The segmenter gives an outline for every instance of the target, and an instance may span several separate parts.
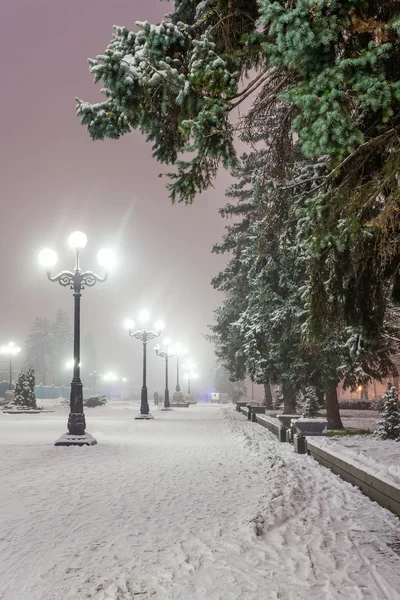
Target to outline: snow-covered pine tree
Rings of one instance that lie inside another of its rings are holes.
[[[51,369],[53,372],[56,384],[60,385],[63,381],[65,373],[65,361],[73,355],[72,342],[72,327],[69,319],[66,313],[63,309],[59,309],[57,312],[55,317],[51,324],[52,338],[51,345],[52,343],[53,348],[51,364]]]
[[[171,15],[159,24],[138,23],[139,32],[117,27],[105,53],[90,61],[90,69],[96,82],[102,81],[106,101],[94,104],[78,101],[77,112],[93,139],[118,138],[136,128],[153,142],[154,157],[160,162],[175,165],[169,186],[172,200],[192,202],[196,195],[211,185],[220,167],[231,168],[237,160],[231,116],[241,104],[240,131],[247,129],[262,115],[282,105],[278,132],[272,145],[284,147],[286,131],[296,131],[303,155],[315,162],[321,155],[326,157],[324,180],[305,193],[302,218],[311,221],[306,245],[314,260],[310,265],[310,312],[315,336],[324,324],[325,312],[317,309],[322,306],[339,307],[340,317],[348,324],[362,329],[370,338],[379,336],[391,283],[394,297],[400,299],[398,224],[399,120],[400,99],[398,67],[400,58],[398,2],[394,0],[333,2],[329,0],[280,2],[267,0],[176,0]],[[250,95],[255,99],[250,110],[243,108]]]
[[[26,382],[28,386],[29,392],[27,398],[27,404],[30,408],[37,409],[35,390],[36,381],[35,380],[35,372],[33,367],[29,367],[26,373]]]
[[[14,402],[18,407],[22,407],[25,406],[25,398],[24,394],[25,390],[26,376],[25,372],[21,371],[18,376],[15,385],[15,397]]]
[[[43,385],[46,385],[47,380],[52,370],[54,359],[54,353],[55,345],[53,324],[48,318],[36,318],[32,325],[26,342],[27,360],[27,364],[33,366],[36,372],[41,375]]]
[[[311,386],[307,386],[304,390],[303,394],[304,402],[302,414],[303,417],[314,417],[318,414],[320,406],[319,398],[318,398],[315,387]]]
[[[400,408],[398,395],[398,391],[393,385],[389,384],[388,388],[384,395],[380,398],[383,403],[383,411],[381,415],[381,419],[377,425],[376,434],[379,438],[383,439],[400,440]]]
[[[33,368],[30,367],[26,372],[21,371],[17,379],[15,390],[15,404],[20,408],[33,409],[37,408],[36,402],[36,398],[34,390],[35,384],[35,377]]]
[[[274,398],[273,396],[272,406],[273,410],[280,410],[282,406],[283,402],[283,394],[281,389],[277,388],[275,391]]]

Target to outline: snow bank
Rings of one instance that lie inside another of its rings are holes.
[[[357,436],[325,438],[312,438],[312,443],[317,446],[333,452],[337,457],[399,488],[400,490],[400,443],[390,440],[381,440],[374,436],[370,435],[364,436]]]

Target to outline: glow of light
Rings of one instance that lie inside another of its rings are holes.
[[[75,363],[74,360],[68,360],[66,364],[66,368],[69,369],[73,368]],[[78,366],[81,367],[82,363],[80,362]]]
[[[45,268],[50,268],[54,266],[57,262],[57,255],[55,251],[51,249],[47,248],[40,251],[39,256],[39,263]]]
[[[68,241],[69,246],[75,251],[80,250],[85,248],[87,243],[87,235],[80,231],[75,231],[69,236]]]
[[[131,319],[127,319],[124,324],[126,329],[131,330],[134,328],[135,324],[133,320]]]
[[[357,391],[361,392],[363,390],[363,386],[361,385],[359,385],[357,389]]]
[[[106,381],[117,381],[118,378],[117,377],[114,373],[107,373],[104,377],[103,379]]]
[[[109,248],[104,248],[98,251],[97,258],[98,262],[104,269],[108,270],[113,269],[116,265],[117,260],[115,252]]]
[[[139,320],[142,324],[146,324],[148,321],[150,317],[150,315],[148,311],[146,310],[142,310],[139,315]]]
[[[171,340],[168,336],[167,338],[165,338],[163,342],[165,346],[170,346],[171,344]]]
[[[125,378],[122,378],[122,382],[124,383],[127,382],[127,378],[123,377]]]
[[[0,350],[1,353],[6,355],[10,357],[13,357],[17,355],[21,350],[21,348],[17,347],[14,342],[8,342],[10,343],[6,346],[2,347]]]
[[[165,326],[163,321],[161,320],[156,321],[154,328],[155,327],[156,332],[161,332],[164,328]]]

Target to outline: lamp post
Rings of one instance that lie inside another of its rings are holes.
[[[82,271],[80,265],[80,255],[87,242],[87,238],[84,233],[77,231],[69,236],[69,245],[75,254],[75,266],[73,271],[62,271],[52,278],[51,269],[57,262],[57,255],[52,249],[45,249],[40,252],[39,261],[45,268],[49,281],[57,282],[64,287],[68,287],[73,290],[74,302],[74,353],[73,378],[71,383],[70,404],[70,412],[68,420],[68,433],[64,434],[54,444],[58,446],[83,445],[93,445],[97,443],[91,435],[85,432],[86,426],[85,417],[83,409],[83,387],[80,375],[80,303],[82,292],[86,287],[92,287],[98,282],[103,282],[107,279],[108,271],[115,263],[115,255],[111,250],[107,249],[100,250],[97,256],[99,264],[106,270],[103,278],[92,271]]]
[[[187,371],[188,387],[188,395],[191,395],[191,374],[193,370],[196,366],[192,361],[189,361],[184,365]]]
[[[1,353],[5,355],[9,358],[9,388],[11,391],[12,387],[12,359],[17,356],[20,352],[21,348],[17,347],[14,342],[9,342],[8,345],[1,348]]]
[[[163,321],[157,321],[155,324],[156,331],[147,330],[147,324],[151,315],[146,311],[142,311],[139,315],[139,320],[144,328],[134,331],[135,324],[133,320],[130,319],[125,322],[130,336],[142,341],[143,349],[143,377],[141,393],[141,397],[140,414],[134,418],[138,420],[153,419],[154,417],[150,414],[150,410],[148,402],[147,377],[147,342],[159,336],[164,327]]]
[[[176,387],[175,392],[173,396],[173,401],[178,404],[184,402],[183,392],[181,392],[180,381],[180,358],[187,354],[188,350],[180,345],[176,345],[175,349],[177,361],[176,366],[177,366],[176,377]]]
[[[164,408],[160,410],[168,411],[172,410],[171,405],[170,407],[169,392],[168,374],[169,358],[177,356],[176,352],[169,352],[170,341],[168,338],[164,340],[165,350],[160,352],[160,347],[158,344],[155,348],[156,355],[165,359],[165,385],[164,404]]]
[[[192,394],[192,373],[196,366],[190,359],[184,366],[187,371],[187,375],[188,385],[187,392],[188,396],[187,401],[190,405],[191,404],[193,403]]]
[[[100,377],[101,379],[101,375],[95,371],[92,372],[94,373],[89,373],[89,376],[91,376],[93,380],[93,394],[95,397],[96,393],[96,382]]]

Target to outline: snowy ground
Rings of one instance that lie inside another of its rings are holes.
[[[367,430],[373,431],[376,429],[376,425],[380,418],[380,413],[376,411],[366,410],[341,410],[340,412],[343,425],[346,428],[351,428]]]
[[[390,440],[382,440],[370,435],[365,436],[360,436],[324,438],[313,438],[313,443],[325,448],[329,451],[334,452],[336,456],[342,456],[344,460],[378,477],[399,488],[400,488],[400,443]]]
[[[156,419],[151,422],[134,421],[135,411],[116,407],[88,410],[88,430],[97,437],[99,445],[91,448],[56,448],[52,444],[64,429],[67,412],[37,415],[0,415],[0,600],[337,600],[400,600],[400,558],[389,546],[400,540],[399,520],[308,457],[293,454],[293,446],[279,443],[263,428],[249,422],[231,407],[196,406],[171,412],[154,412]]]

